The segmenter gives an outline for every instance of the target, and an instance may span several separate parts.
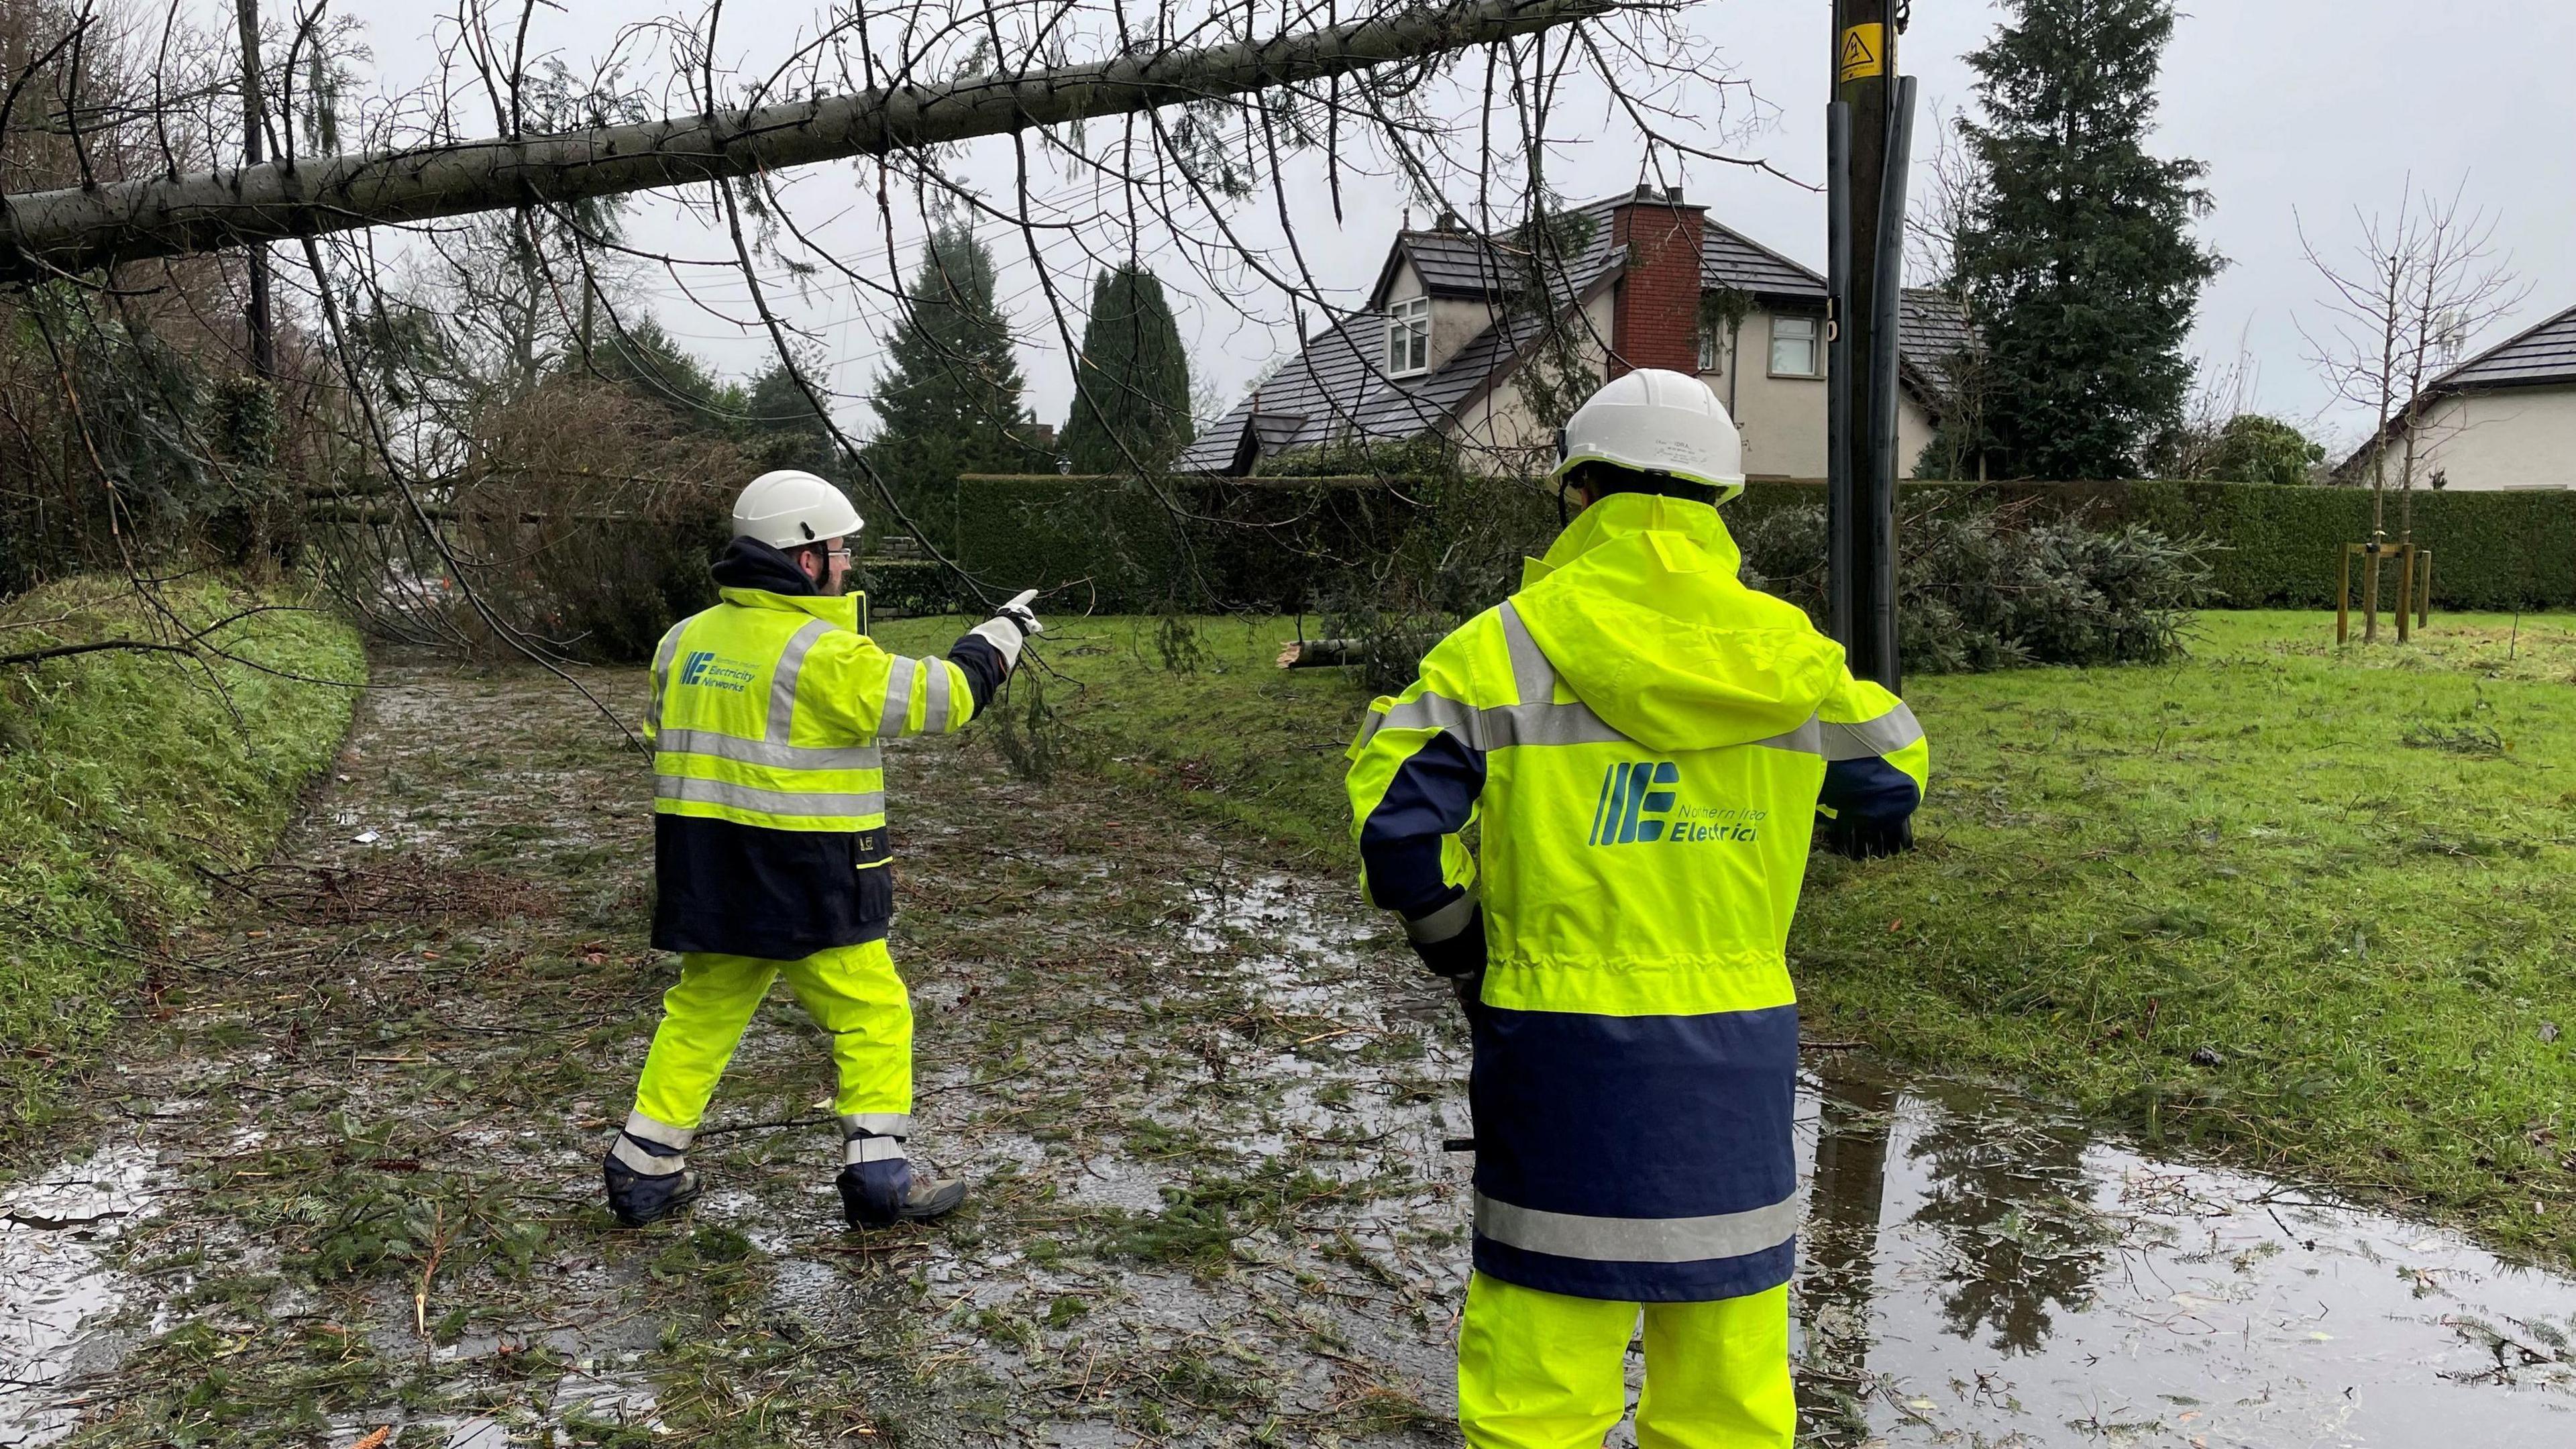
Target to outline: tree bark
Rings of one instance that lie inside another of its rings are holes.
[[[815,100],[544,136],[504,138],[267,164],[173,179],[133,180],[0,198],[0,280],[31,281],[127,262],[517,206],[719,181],[795,165],[872,155],[1306,82],[1524,35],[1615,11],[1634,0],[1452,0],[1296,35],[940,84],[890,87]]]

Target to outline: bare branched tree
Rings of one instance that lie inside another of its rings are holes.
[[[537,0],[454,0],[425,65],[384,65],[326,0],[277,0],[245,66],[232,13],[206,25],[138,0],[28,0],[0,22],[0,303],[20,326],[0,358],[0,446],[34,461],[0,525],[0,545],[46,550],[40,571],[114,565],[151,587],[127,546],[147,504],[210,513],[248,496],[291,505],[258,546],[307,560],[384,633],[431,643],[504,645],[562,671],[636,647],[572,591],[628,561],[617,587],[664,587],[637,564],[639,540],[691,539],[780,428],[808,437],[972,599],[1006,588],[946,561],[866,453],[867,384],[839,365],[857,343],[914,326],[924,296],[910,273],[924,238],[961,228],[995,252],[1000,304],[1024,349],[1072,357],[1092,276],[1141,259],[1177,278],[1194,305],[1264,333],[1347,314],[1346,280],[1319,275],[1312,233],[1340,222],[1354,185],[1444,213],[1545,276],[1568,147],[1617,141],[1671,183],[1684,163],[1763,164],[1727,154],[1751,98],[1665,0],[1157,0],[910,0],[830,7],[796,31],[721,1],[599,34]],[[276,362],[257,376],[244,320],[248,246],[283,241],[274,256]],[[769,362],[756,387],[721,378],[687,354],[681,332],[766,339]],[[1137,477],[1176,519],[1200,517],[1192,490],[1135,458]],[[1582,315],[1549,305],[1525,347],[1561,346]],[[250,165],[242,147],[247,72],[267,160]],[[270,419],[245,443],[240,416]]]
[[[2333,260],[2300,228],[2304,254],[2324,283],[2326,320],[2316,328],[2301,325],[2311,361],[2324,375],[2339,399],[2372,410],[2373,432],[2363,451],[2373,492],[2373,541],[2387,537],[2385,511],[2390,455],[2396,456],[2399,505],[2398,543],[2412,543],[2411,497],[2424,451],[2429,389],[2460,356],[2469,338],[2516,308],[2528,292],[2493,248],[2496,218],[2482,210],[2463,210],[2466,178],[2447,198],[2418,188],[2409,177],[2394,216],[2354,214],[2359,237],[2348,261]]]

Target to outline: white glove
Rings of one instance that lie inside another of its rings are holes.
[[[1038,590],[1028,588],[1000,606],[995,617],[976,627],[971,633],[991,644],[1003,656],[1006,673],[1014,670],[1025,638],[1042,632],[1044,626],[1029,606],[1036,596]]]
[[[997,617],[1009,619],[1019,626],[1024,635],[1035,635],[1043,632],[1043,625],[1029,606],[1039,592],[1033,588],[1024,590],[998,607]]]

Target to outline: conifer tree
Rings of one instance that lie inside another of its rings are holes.
[[[1970,61],[1983,116],[1959,125],[1984,182],[1957,238],[1955,283],[1982,324],[1989,365],[1983,439],[1994,473],[2007,477],[2102,478],[2131,475],[2146,445],[2179,421],[2193,369],[2182,350],[2202,286],[2223,262],[2190,236],[2190,220],[2208,209],[2203,162],[2152,157],[2145,148],[2161,56],[2176,20],[2172,0],[2007,0],[2008,20]]]
[[[754,459],[765,468],[793,468],[812,472],[847,486],[838,464],[839,454],[828,423],[785,363],[774,361],[745,388],[745,440]]]
[[[1031,430],[1009,328],[996,300],[996,273],[991,255],[963,221],[934,226],[908,294],[905,318],[889,342],[890,367],[875,382],[874,403],[880,426],[863,455],[935,541],[953,538],[953,503],[957,478],[961,473],[1026,471],[1042,464],[1029,442]]]
[[[1064,453],[1075,473],[1108,473],[1160,469],[1192,438],[1189,369],[1175,320],[1160,284],[1150,270],[1133,261],[1099,275],[1075,368],[1076,394],[1061,442]]]

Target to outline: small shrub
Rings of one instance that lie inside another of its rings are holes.
[[[2088,665],[2159,661],[2180,652],[2182,632],[2206,588],[2208,570],[2199,550],[2136,524],[2098,531],[2059,518],[2032,523],[2021,510],[1944,502],[1902,522],[1905,552],[1899,576],[1899,647],[1910,671],[1933,673],[1986,670],[2032,664]],[[1746,582],[1797,603],[1821,623],[1826,610],[1826,511],[1812,505],[1772,509],[1743,520],[1736,537],[1744,553]]]

